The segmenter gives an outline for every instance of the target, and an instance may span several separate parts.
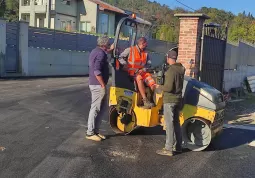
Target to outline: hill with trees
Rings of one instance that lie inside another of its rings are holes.
[[[171,9],[168,5],[162,5],[155,1],[153,2],[146,0],[104,0],[104,1],[117,7],[137,13],[143,18],[152,22],[155,24],[154,33],[154,37],[161,40],[171,41],[178,42],[179,26],[179,21],[174,15],[175,13],[190,12],[182,8]],[[251,43],[255,43],[255,20],[251,13],[242,12],[235,16],[233,13],[222,10],[215,8],[211,8],[203,7],[194,12],[203,13],[211,17],[211,19],[207,20],[206,23],[214,22],[224,26],[228,25],[228,41],[236,42],[240,39]]]
[[[136,13],[143,18],[150,21],[155,25],[153,29],[154,38],[167,41],[176,42],[178,41],[179,27],[179,22],[178,18],[174,17],[174,14],[177,13],[190,12],[182,8],[178,8],[172,9],[166,5],[162,5],[156,1],[152,2],[147,0],[102,0],[108,3],[123,9],[131,11]],[[228,25],[229,29],[228,34],[228,40],[231,41],[236,42],[239,40],[243,40],[251,43],[255,43],[255,20],[252,14],[244,12],[234,15],[233,13],[218,9],[212,8],[203,7],[195,12],[204,13],[211,17],[207,22],[214,22],[223,25],[223,26]],[[0,17],[3,17],[10,21],[18,21],[18,16],[19,0],[0,0]]]

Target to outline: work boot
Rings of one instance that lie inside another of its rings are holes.
[[[101,139],[105,140],[107,138],[103,135],[98,133],[96,135],[100,137]]]
[[[95,134],[96,135],[88,135],[87,134],[86,139],[95,141],[99,141],[98,142],[102,140],[102,138]]]
[[[173,151],[170,151],[164,148],[161,150],[156,151],[157,154],[165,156],[173,156],[173,154],[174,156]]]
[[[175,146],[173,149],[173,152],[180,153],[182,153],[182,149],[179,148],[178,150]]]
[[[146,97],[145,99],[143,99],[144,106],[142,106],[146,109],[149,109],[155,106],[155,104],[150,102]]]

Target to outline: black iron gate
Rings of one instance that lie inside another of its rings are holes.
[[[203,30],[203,34],[201,50],[200,75],[200,81],[204,82],[212,86],[218,90],[222,92],[223,92],[224,69],[225,59],[225,54],[227,38],[227,28],[223,28],[218,25],[214,24],[205,24]]]

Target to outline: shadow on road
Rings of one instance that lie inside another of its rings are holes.
[[[206,150],[206,151],[210,151],[223,150],[230,149],[244,145],[246,145],[255,140],[255,131],[247,130],[232,128],[227,128],[223,130],[223,133],[214,139],[211,144]]]
[[[141,127],[135,130],[130,134],[132,135],[165,135],[165,131],[163,130],[162,126],[157,126],[155,127],[148,128],[142,127]]]
[[[222,134],[214,138],[211,143],[204,151],[210,151],[225,150],[234,148],[249,144],[251,142],[255,140],[255,131],[241,129],[233,128],[225,128],[222,133]],[[135,130],[128,135],[126,136],[122,134],[112,134],[107,136],[108,138],[117,137],[123,137],[142,136],[165,136],[165,132],[160,125],[156,127],[149,128],[141,127]],[[183,152],[189,152],[189,150],[184,148]],[[161,137],[164,138],[165,140],[165,137]],[[161,140],[163,141],[162,143],[165,141]]]
[[[157,135],[165,135],[165,131],[163,130],[161,126],[158,126],[149,128],[144,127],[140,127],[136,129],[127,135],[123,134],[113,134],[107,135],[107,138],[118,137],[133,136],[140,136],[138,135],[143,136],[143,135],[145,136],[152,135],[150,136]]]

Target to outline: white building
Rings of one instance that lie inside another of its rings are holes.
[[[20,0],[19,15],[19,20],[24,20],[28,22],[30,26],[44,28],[42,27],[60,30],[74,31],[85,32],[91,32],[112,35],[114,35],[115,30],[118,22],[121,18],[127,15],[124,10],[118,8],[99,0]],[[127,33],[129,31],[123,30]]]

